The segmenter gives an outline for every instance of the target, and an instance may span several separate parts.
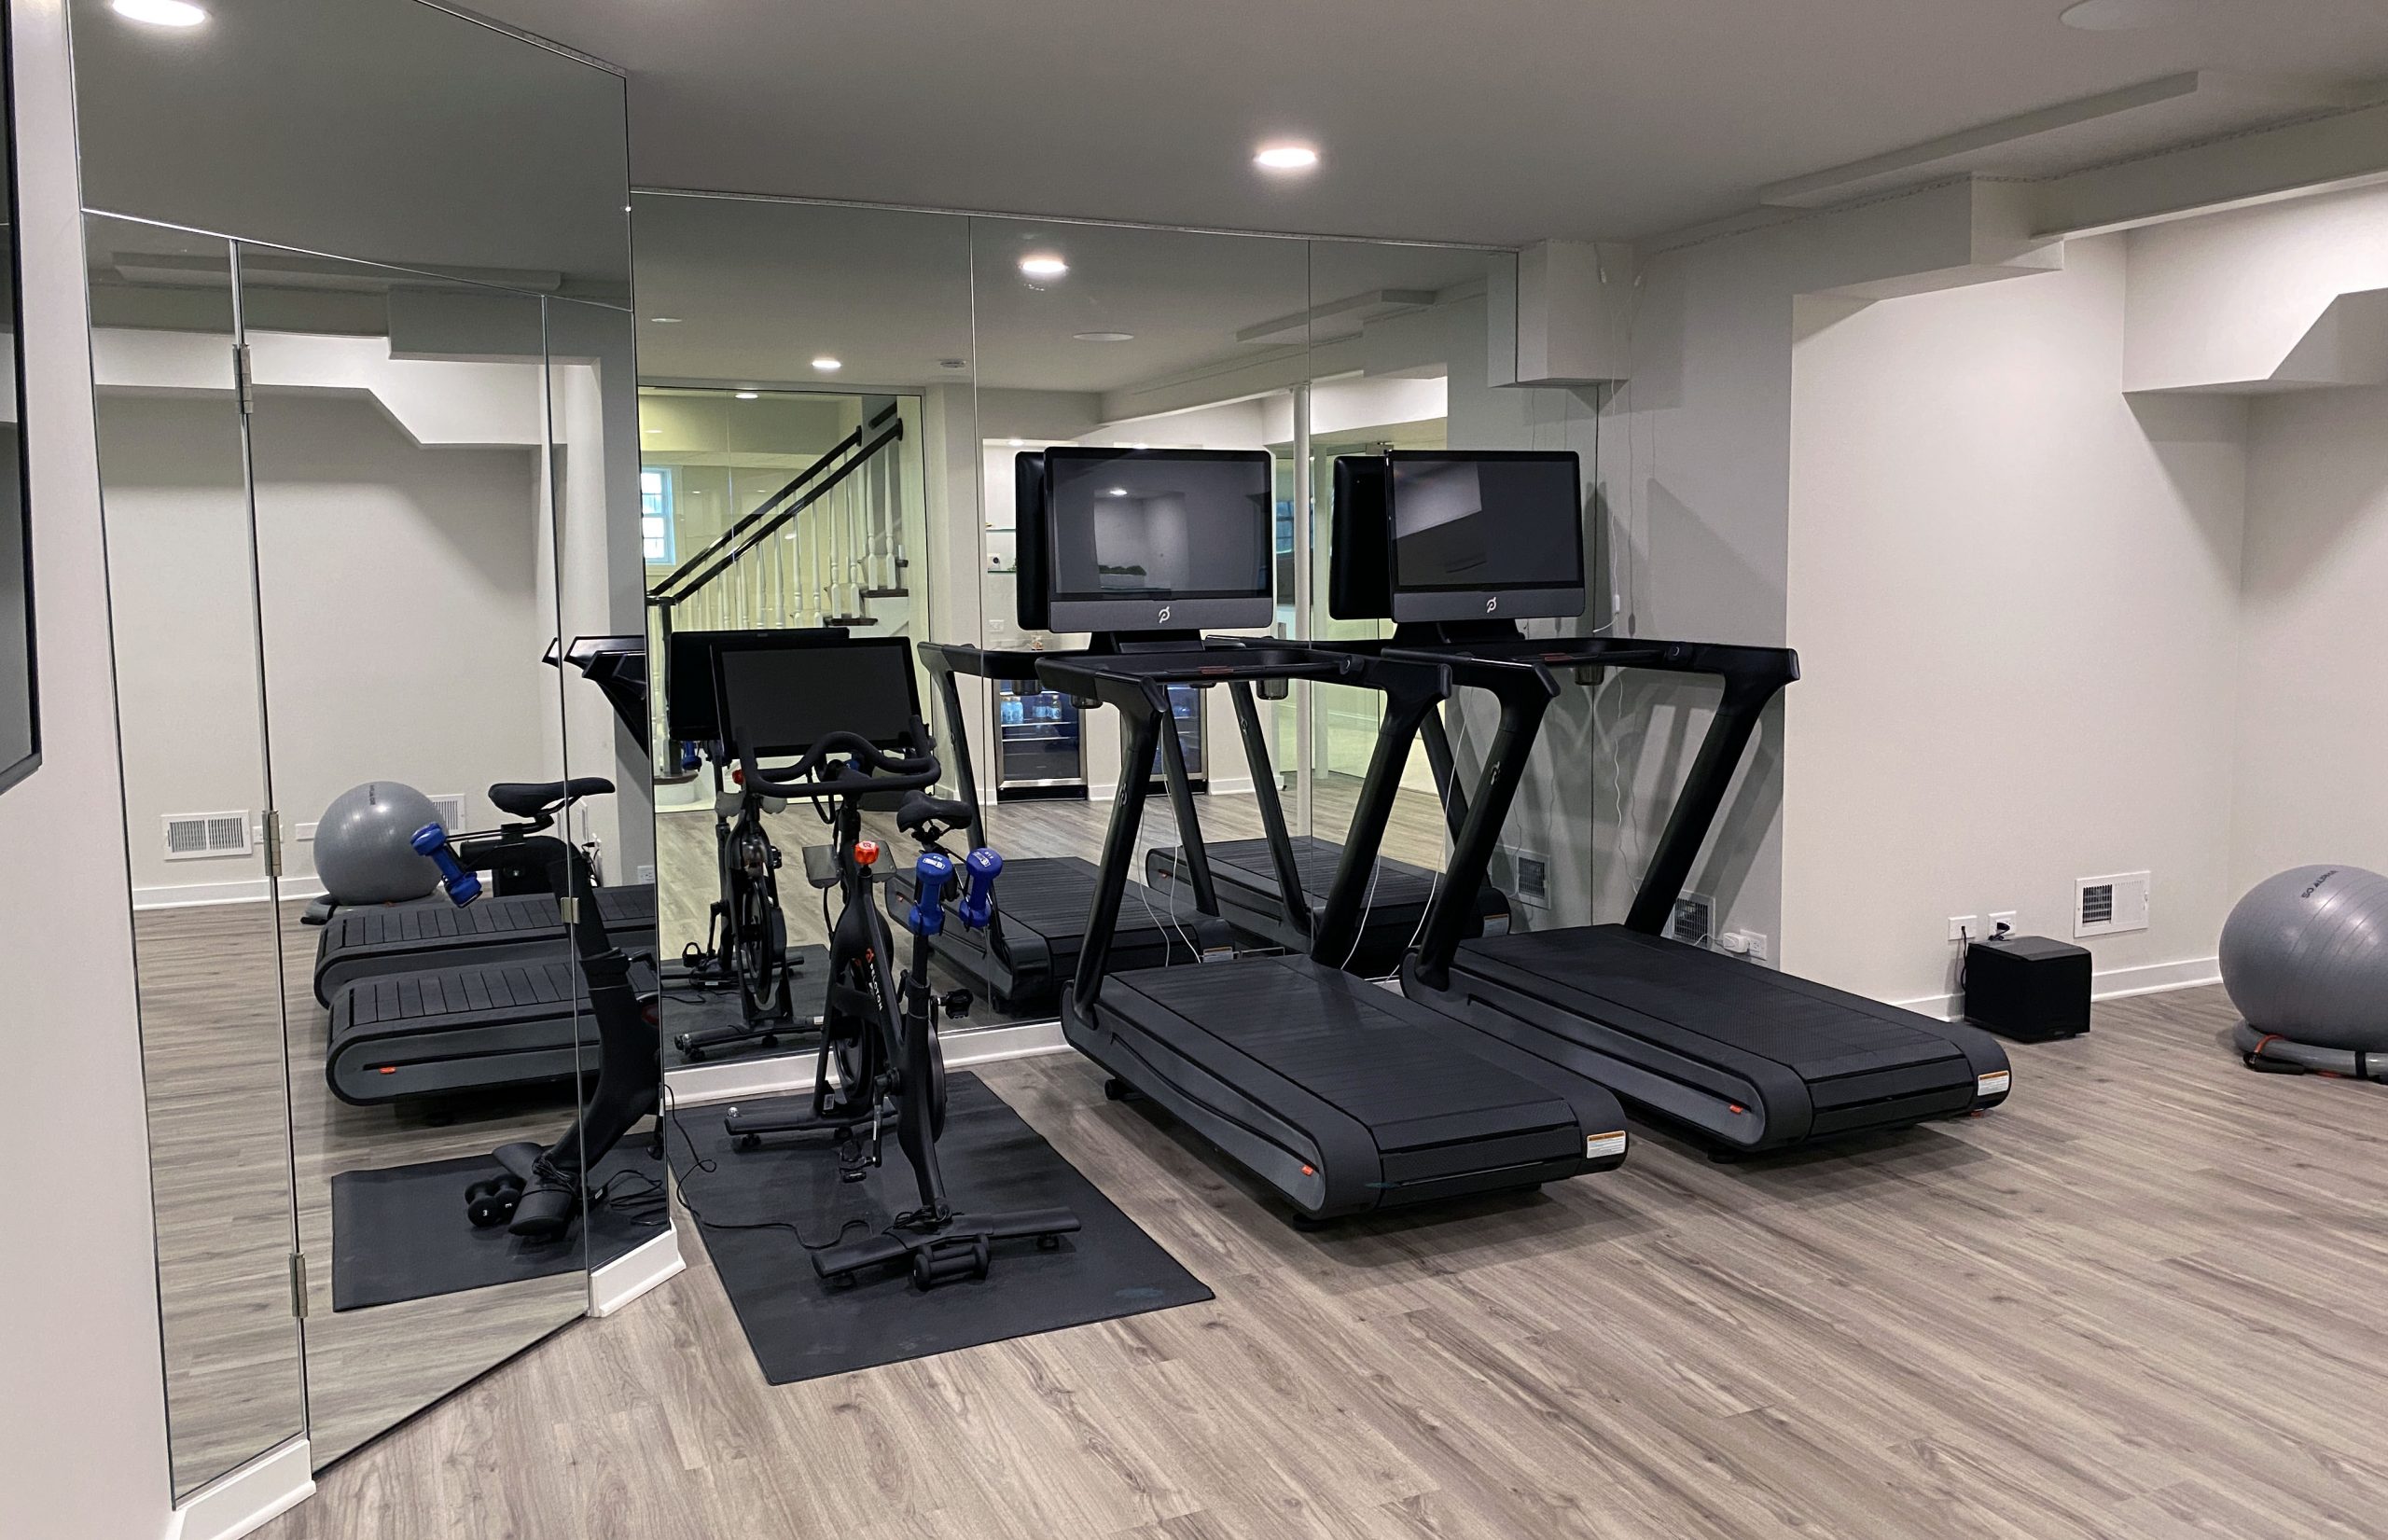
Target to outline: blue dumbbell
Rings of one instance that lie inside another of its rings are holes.
[[[993,912],[993,885],[1005,864],[1000,855],[990,848],[980,847],[971,852],[965,859],[967,891],[956,908],[964,924],[970,929],[983,929],[991,923]]]
[[[919,936],[930,936],[941,934],[943,919],[943,891],[954,875],[953,862],[941,852],[931,851],[921,853],[916,865],[916,901],[909,916],[909,926]]]
[[[451,903],[460,909],[468,906],[481,895],[482,885],[477,875],[464,867],[449,846],[447,831],[440,825],[435,824],[422,827],[411,837],[410,843],[417,853],[433,861],[440,872],[447,895]]]

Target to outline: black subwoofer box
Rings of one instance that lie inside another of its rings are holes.
[[[2040,1041],[2075,1035],[2088,1031],[2090,1023],[2091,956],[2086,949],[2040,936],[2011,936],[1971,943],[1967,949],[1965,976],[1965,1013],[1966,1020],[2015,1040]]]

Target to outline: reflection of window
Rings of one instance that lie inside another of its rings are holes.
[[[1279,555],[1290,555],[1294,548],[1294,505],[1290,499],[1278,499],[1275,504],[1275,549]]]
[[[673,487],[669,469],[644,468],[640,476],[641,523],[645,561],[650,563],[669,563],[673,561]]]

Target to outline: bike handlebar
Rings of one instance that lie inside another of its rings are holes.
[[[752,749],[742,744],[738,751],[747,788],[778,797],[798,798],[828,795],[915,790],[932,788],[941,777],[940,768],[932,754],[904,755],[889,752],[858,734],[833,731],[821,739],[791,767],[766,772]],[[821,771],[834,755],[846,755],[847,761],[832,778],[818,778]]]

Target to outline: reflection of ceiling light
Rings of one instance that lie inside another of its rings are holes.
[[[833,372],[842,368],[842,361],[833,356],[822,355],[812,359],[812,366],[815,370],[823,372]]]
[[[2093,32],[2118,32],[2141,30],[2192,19],[2199,8],[2198,0],[2081,0],[2061,13],[2059,20],[2071,28]]]
[[[1011,437],[1007,441],[1009,447],[1017,449],[1024,446],[1024,439],[1018,437]]]
[[[113,8],[118,14],[132,21],[157,25],[182,28],[197,26],[208,20],[208,12],[199,6],[183,0],[113,0]]]
[[[1109,488],[1109,494],[1115,497],[1124,497],[1128,495],[1128,490],[1123,487]]]
[[[1289,143],[1264,146],[1255,157],[1255,163],[1266,170],[1284,172],[1309,170],[1318,165],[1319,154],[1315,148],[1306,145]]]
[[[663,431],[659,427],[649,427],[643,430],[646,435],[658,435]]]
[[[1056,278],[1066,274],[1069,270],[1065,261],[1054,255],[1033,255],[1020,258],[1018,269],[1023,275],[1034,278]]]
[[[1141,451],[1147,450],[1149,446],[1146,442],[1139,441],[1132,444],[1131,448],[1134,450]]]
[[[1098,343],[1115,343],[1133,340],[1133,333],[1122,331],[1090,331],[1074,334],[1074,340]]]
[[[673,315],[658,315],[648,318],[652,324],[664,325],[681,324],[683,318]]]
[[[760,392],[750,390],[743,390],[735,393],[735,398],[741,400],[755,400],[759,398]]]

